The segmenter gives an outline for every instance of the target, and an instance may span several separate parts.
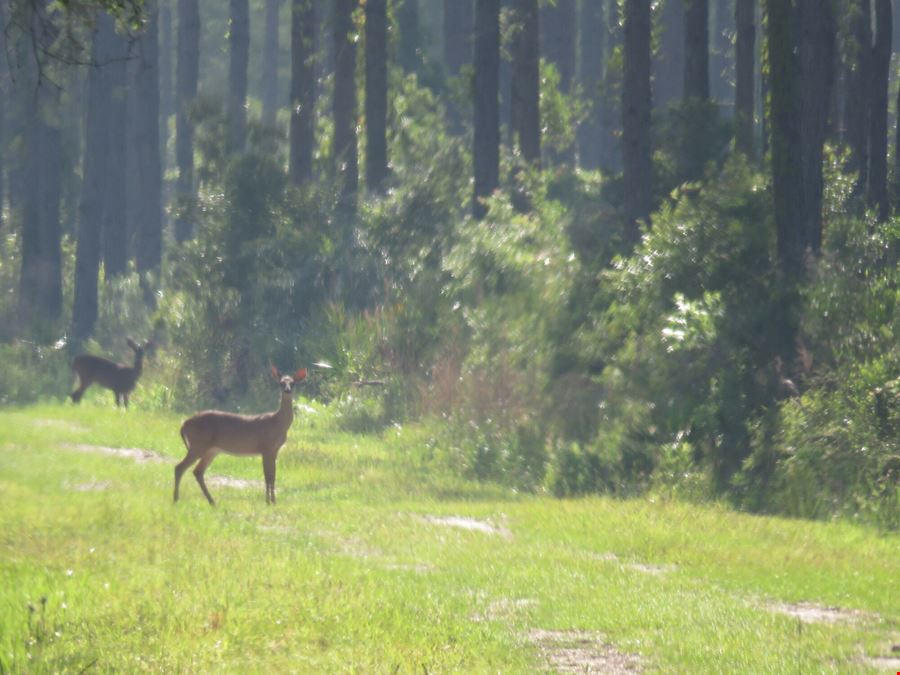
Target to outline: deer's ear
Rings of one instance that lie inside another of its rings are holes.
[[[139,347],[131,337],[126,337],[126,341],[129,346],[134,350],[138,350]]]
[[[295,381],[299,381],[305,379],[307,375],[307,370],[306,368],[302,368],[298,370],[297,370],[294,376]]]
[[[272,376],[275,380],[279,380],[280,379],[280,375],[278,370],[274,365],[272,366],[271,367],[271,372]]]

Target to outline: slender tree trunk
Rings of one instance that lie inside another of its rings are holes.
[[[663,108],[675,101],[681,101],[683,94],[685,59],[685,43],[684,0],[664,0],[660,22],[660,46],[656,53],[653,63],[654,73],[654,103],[658,108]],[[612,11],[616,13],[617,9],[613,7]]]
[[[131,142],[128,153],[129,163],[133,168],[128,173],[136,179],[129,192],[130,212],[133,216],[137,270],[142,273],[158,270],[161,264],[162,248],[162,165],[160,155],[160,99],[159,88],[158,9],[156,0],[149,0],[146,5],[146,21],[143,33],[137,38],[135,54],[130,64],[131,76],[130,98],[133,102],[129,118],[132,122],[129,135]]]
[[[473,0],[443,0],[443,18],[444,52],[445,67],[449,76],[454,77],[458,76],[462,67],[472,62]]]
[[[279,44],[279,12],[282,0],[266,0],[265,11],[265,36],[263,48],[263,85],[261,122],[265,127],[275,127],[278,104],[278,66]]]
[[[7,155],[6,141],[7,137],[7,107],[6,102],[10,92],[8,61],[5,57],[7,50],[6,30],[4,28],[8,22],[8,0],[0,0],[0,255],[5,254],[5,236],[3,232],[5,223],[6,173],[5,159]]]
[[[623,31],[618,18],[618,2],[606,2],[605,13],[606,29],[604,33],[607,39],[606,58],[606,65],[603,76],[603,92],[601,108],[601,116],[602,138],[601,169],[608,173],[616,173],[622,170],[621,124],[623,115],[621,106],[623,70],[615,67],[611,57],[621,46],[623,41]]]
[[[369,189],[377,193],[383,190],[388,171],[386,130],[387,110],[387,0],[368,0],[365,7],[366,19],[366,52],[365,56],[366,78],[365,103],[367,143],[366,164],[366,179]]]
[[[311,181],[315,138],[314,137],[316,88],[314,55],[315,51],[315,31],[316,27],[315,8],[313,0],[292,0],[291,49],[291,111],[290,134],[290,177],[293,185],[302,185]]]
[[[800,27],[799,34],[795,39],[799,46],[797,50],[800,60],[800,115],[802,182],[799,197],[802,219],[801,224],[803,253],[819,254],[822,238],[823,148],[827,130],[829,103],[833,89],[836,42],[836,28],[832,2],[819,0],[797,0],[797,14],[796,25]]]
[[[756,36],[755,15],[756,0],[736,0],[735,11],[736,37],[735,54],[735,143],[737,150],[752,158],[754,154],[754,114],[755,86],[754,78],[755,70],[755,40]]]
[[[422,47],[419,12],[417,0],[394,0],[394,13],[399,33],[399,40],[397,62],[404,71],[412,73],[418,71],[422,63],[421,51]]]
[[[857,189],[861,194],[865,194],[868,183],[869,154],[868,148],[871,95],[870,91],[872,34],[870,21],[871,9],[870,0],[850,0],[849,8],[850,16],[850,30],[849,51],[845,56],[846,100],[845,118],[847,131],[846,136],[851,152],[847,169],[859,174]]]
[[[705,101],[709,100],[709,23],[708,0],[684,0],[685,5],[684,20],[685,52],[684,87],[684,98]]]
[[[342,210],[349,214],[355,214],[358,185],[358,158],[356,124],[357,116],[356,75],[356,60],[357,56],[356,43],[353,38],[354,24],[353,14],[358,6],[358,0],[337,0],[335,7],[334,32],[335,56],[335,68],[333,110],[334,127],[333,150],[334,168],[340,184],[340,200]]]
[[[650,0],[625,0],[624,40],[623,121],[623,153],[624,213],[626,221],[625,242],[636,245],[640,237],[639,223],[643,222],[649,225],[652,195],[652,173],[650,128],[651,95],[650,78],[651,26]]]
[[[524,161],[530,165],[539,166],[541,157],[541,128],[539,104],[540,94],[540,78],[539,23],[538,0],[516,0],[514,7],[515,11],[515,35],[512,46],[513,66],[511,89],[511,105],[512,135]]]
[[[459,77],[461,70],[464,66],[472,63],[472,52],[473,14],[473,0],[443,0],[444,61],[448,76],[453,77]],[[449,125],[451,133],[458,135],[462,134],[464,129],[463,113],[453,101],[448,101],[448,108]]]
[[[249,56],[250,28],[249,5],[247,0],[230,0],[230,20],[229,43],[230,58],[229,65],[229,133],[231,145],[234,152],[240,153],[244,151],[246,140],[246,118],[247,80]]]
[[[877,211],[879,220],[887,221],[890,210],[887,187],[888,85],[889,87],[892,34],[892,13],[891,0],[875,0],[876,24],[875,40],[871,56],[872,71],[871,76],[871,104],[869,141],[870,163],[868,201],[869,206]]]
[[[171,5],[171,0],[158,0],[158,22],[159,42],[158,51],[159,85],[160,125],[161,132],[160,137],[160,157],[161,169],[163,176],[166,170],[168,159],[169,122],[173,113],[172,65],[173,61],[173,35]]]
[[[130,57],[129,40],[115,30],[114,20],[110,17],[103,20],[111,24],[113,53],[110,60],[99,65],[106,69],[111,80],[112,93],[108,121],[109,144],[105,167],[104,191],[105,195],[101,231],[104,271],[107,280],[123,275],[127,272],[129,240],[126,188],[127,83],[126,70]]]
[[[499,85],[500,40],[499,23],[500,0],[476,0],[474,59],[475,72],[474,87],[474,144],[473,149],[474,175],[473,215],[479,220],[486,216],[487,208],[482,202],[482,198],[490,196],[499,185],[499,146],[500,142],[498,89]]]
[[[605,26],[604,15],[604,3],[599,0],[582,3],[579,32],[580,36],[580,80],[583,90],[583,94],[590,107],[587,117],[581,125],[578,132],[579,162],[583,168],[594,170],[601,168],[602,120],[602,106],[601,93],[604,63],[603,55]]]
[[[188,212],[180,214],[175,223],[175,236],[177,241],[182,242],[193,237],[193,217],[188,206],[194,201],[194,172],[193,149],[194,126],[190,116],[190,109],[196,97],[199,77],[200,21],[198,0],[178,0],[178,23],[177,46],[178,56],[176,76],[176,160],[178,167],[177,196],[181,202],[180,207]]]
[[[112,107],[112,82],[108,69],[94,65],[90,70],[88,77],[82,191],[80,206],[76,250],[75,280],[72,333],[77,342],[92,335],[98,312],[98,277],[100,260],[101,224],[103,218],[106,170],[109,154],[109,117]],[[113,54],[113,22],[105,14],[100,17],[92,46],[92,61],[96,64],[108,63]]]
[[[542,54],[547,62],[555,66],[559,74],[559,90],[566,95],[571,95],[576,71],[577,23],[576,4],[575,0],[556,0],[555,5],[545,5],[541,13],[541,46]],[[551,162],[575,165],[575,145],[560,149],[552,148],[547,153]]]
[[[735,59],[733,51],[732,36],[735,30],[735,0],[715,0],[714,34],[712,44],[710,83],[711,97],[718,102],[724,102],[732,100],[733,96],[731,89],[734,73],[730,71]]]

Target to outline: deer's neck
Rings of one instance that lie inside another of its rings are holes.
[[[143,355],[135,355],[133,370],[134,370],[135,376],[139,376],[142,371],[142,367]]]
[[[292,394],[282,392],[280,406],[275,415],[285,430],[291,425],[293,417]]]

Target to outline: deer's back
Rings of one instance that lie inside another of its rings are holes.
[[[187,439],[192,450],[199,451],[214,447],[230,454],[259,454],[262,448],[280,447],[286,439],[287,429],[278,424],[272,412],[256,415],[246,415],[210,410],[195,414],[184,422],[181,429],[182,436]]]
[[[107,359],[91,355],[78,355],[73,361],[73,368],[80,377],[90,379],[106,387],[119,392],[129,391],[135,385],[134,371],[131,367],[115,363]]]

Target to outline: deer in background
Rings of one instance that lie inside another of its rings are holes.
[[[113,391],[117,407],[120,403],[120,399],[128,408],[129,394],[134,388],[142,372],[143,357],[146,349],[150,344],[149,340],[140,345],[129,337],[125,339],[129,346],[134,352],[134,362],[133,367],[117,363],[101,357],[85,354],[76,356],[71,366],[79,378],[79,385],[70,395],[73,402],[78,404],[86,390],[91,384],[95,383]]]
[[[273,365],[271,374],[279,383],[281,390],[281,403],[277,411],[255,415],[244,415],[212,410],[198,413],[186,420],[179,431],[187,449],[187,456],[174,468],[174,502],[179,500],[179,483],[184,472],[197,461],[193,473],[203,493],[211,505],[215,503],[208,490],[204,480],[205,471],[220,452],[235,455],[262,455],[267,504],[275,504],[276,461],[279,450],[285,442],[288,430],[293,420],[292,393],[294,382],[304,380],[308,371],[304,368],[298,370],[293,376],[283,375]]]

